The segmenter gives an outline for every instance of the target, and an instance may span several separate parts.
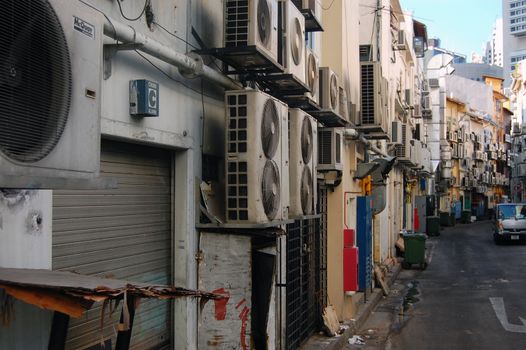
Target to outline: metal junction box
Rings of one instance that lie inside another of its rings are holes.
[[[140,79],[142,80],[131,80],[129,84],[130,92],[130,96],[129,100],[130,106],[130,115],[138,117],[155,117],[159,116],[159,84],[148,80]]]

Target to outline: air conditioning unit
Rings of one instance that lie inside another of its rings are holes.
[[[357,123],[361,129],[376,132],[388,133],[387,129],[388,125],[385,125],[384,120],[387,116],[385,114],[385,106],[381,101],[387,97],[388,93],[385,89],[385,84],[382,80],[381,71],[381,67],[378,62],[361,62],[361,117]]]
[[[484,161],[488,161],[488,154],[485,152],[483,152],[482,156],[482,160]]]
[[[305,32],[305,17],[291,1],[287,1],[283,3],[285,12],[284,21],[284,27],[286,29],[283,42],[283,64],[285,68],[285,73],[291,74],[300,82],[305,83],[305,61],[306,57]]]
[[[342,146],[343,134],[341,129],[333,128],[318,128],[318,171],[332,171],[336,170],[340,171],[343,169],[342,158]]]
[[[438,88],[439,86],[439,79],[436,78],[432,78],[428,80],[429,84],[429,87],[434,88]]]
[[[409,161],[411,157],[410,150],[411,131],[409,125],[405,123],[401,123],[401,144],[397,145],[395,148],[395,156],[399,158],[397,159],[400,161]]]
[[[452,158],[459,158],[458,153],[458,145],[456,144],[452,144]]]
[[[226,219],[228,223],[259,224],[288,219],[289,191],[288,108],[284,103],[262,92],[254,90],[227,91],[225,95],[226,115],[226,178]]]
[[[329,110],[334,113],[339,115],[339,79],[336,73],[328,67],[321,67],[319,71],[320,87],[320,107],[324,110]]]
[[[343,118],[348,121],[350,120],[348,106],[348,101],[347,94],[346,90],[342,87],[339,87],[339,103],[338,114]]]
[[[224,5],[224,47],[243,47],[254,46],[262,53],[277,62],[278,56],[278,8],[277,0],[247,0],[243,1],[235,0],[225,0]]]
[[[417,105],[414,105],[413,113],[413,117],[415,118],[419,118],[422,117],[422,112],[421,105],[419,104],[415,104]]]
[[[317,197],[317,144],[318,140],[316,120],[300,109],[289,109],[289,119],[290,137],[289,141],[290,161],[290,180],[289,184],[290,198],[289,217],[295,217],[305,215],[314,214]]]
[[[395,144],[402,145],[402,125],[403,123],[399,121],[393,121],[391,125],[391,144]]]
[[[464,146],[465,145],[461,144],[456,145],[458,146],[458,155],[460,159],[463,159],[465,155],[464,152]]]
[[[0,99],[2,106],[0,117],[0,188],[60,188],[75,187],[80,184],[76,180],[90,180],[98,176],[100,165],[100,124],[103,18],[100,13],[81,3],[61,0],[31,2],[19,1],[3,9],[4,26],[0,34],[3,51],[0,61],[1,72],[0,85]]]
[[[398,50],[406,50],[407,48],[407,44],[406,40],[405,31],[403,30],[399,30],[398,33],[398,39],[396,43],[395,48]]]
[[[306,84],[310,91],[306,93],[307,98],[308,97],[316,103],[319,103],[319,59],[313,51],[308,46],[306,49],[306,64],[305,66],[306,70],[305,75],[306,79],[305,80]]]
[[[309,10],[311,14],[315,17],[318,22],[321,23],[321,21],[322,15],[321,17],[322,9],[321,2],[318,0],[293,0],[294,4],[299,8],[297,9],[305,10]]]

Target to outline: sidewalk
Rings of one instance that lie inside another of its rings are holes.
[[[358,300],[356,304],[358,308],[354,319],[346,321],[342,325],[349,326],[341,335],[334,337],[329,337],[317,334],[312,336],[301,348],[301,350],[316,350],[320,349],[327,350],[340,350],[347,344],[347,340],[355,334],[365,322],[378,303],[382,300],[383,295],[381,288],[375,288],[372,294],[367,295],[367,302],[363,304],[363,299]],[[391,271],[387,273],[386,280],[389,287],[391,286],[396,279],[401,269],[401,264],[398,263],[392,267]],[[363,293],[360,297],[363,298]]]

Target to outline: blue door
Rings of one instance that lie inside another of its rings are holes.
[[[358,283],[359,291],[364,291],[371,285],[372,273],[372,222],[371,199],[367,196],[357,197],[357,245],[359,249],[358,270]]]

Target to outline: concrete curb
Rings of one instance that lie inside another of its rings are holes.
[[[348,339],[354,335],[363,326],[374,309],[382,299],[383,295],[381,288],[375,288],[372,293],[367,296],[367,303],[360,302],[357,312],[354,319],[344,322],[343,324],[349,327],[342,334],[337,337],[329,337],[317,334],[312,336],[300,349],[303,350],[314,350],[318,349],[329,350],[341,350],[346,344]],[[386,281],[389,287],[393,284],[401,270],[401,264],[397,263],[386,277]]]

